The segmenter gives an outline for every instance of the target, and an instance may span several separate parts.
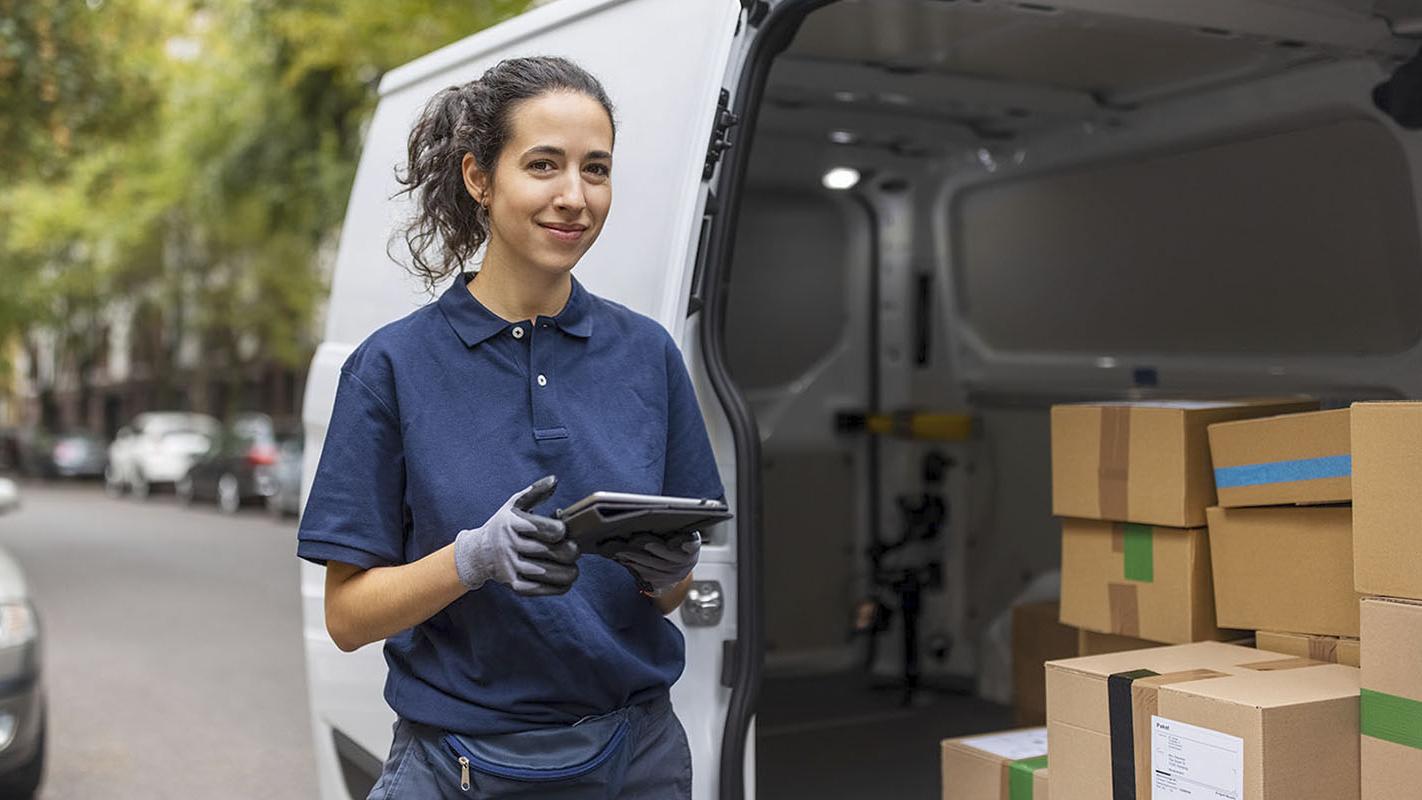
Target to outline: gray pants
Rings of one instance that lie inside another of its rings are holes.
[[[438,798],[544,798],[552,800],[691,800],[691,757],[686,735],[666,696],[591,721],[586,727],[529,734],[543,739],[521,739],[523,733],[474,742],[454,740],[437,729],[400,719],[395,725],[393,746],[368,800],[422,800]],[[566,733],[586,734],[581,742],[570,740]]]

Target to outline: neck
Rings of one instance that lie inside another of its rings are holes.
[[[476,278],[467,284],[469,290],[480,303],[505,321],[514,322],[534,319],[539,316],[555,316],[564,308],[571,294],[572,285],[570,273],[548,273],[532,268],[519,268],[500,258],[491,250],[486,256]]]

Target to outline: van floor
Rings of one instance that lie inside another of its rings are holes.
[[[844,674],[764,678],[756,726],[757,797],[769,800],[808,798],[827,800],[892,797],[896,800],[934,800],[941,797],[940,743],[941,739],[1014,727],[1012,709],[977,698],[965,687],[922,690],[911,705],[902,705],[902,691],[888,686],[872,684],[862,672]]]

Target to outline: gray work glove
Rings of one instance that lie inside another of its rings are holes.
[[[471,590],[476,590],[490,580],[506,584],[516,593],[526,596],[543,596],[566,593],[578,576],[576,543],[566,537],[564,522],[530,513],[529,509],[550,497],[556,488],[557,478],[550,474],[512,496],[482,527],[462,531],[455,537],[454,554],[459,580]]]
[[[610,555],[612,559],[627,568],[637,580],[641,590],[654,596],[660,596],[663,592],[676,586],[689,575],[698,562],[701,539],[699,531],[690,531],[665,538],[645,533],[633,535],[629,543]]]

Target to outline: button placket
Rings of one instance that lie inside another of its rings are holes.
[[[555,389],[550,387],[548,355],[544,352],[557,345],[556,338],[545,335],[529,336],[529,373],[531,378],[530,395],[532,417],[535,439],[566,438],[566,431],[561,424],[557,407]]]

